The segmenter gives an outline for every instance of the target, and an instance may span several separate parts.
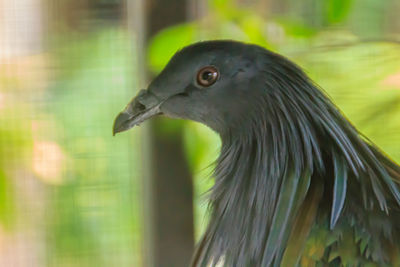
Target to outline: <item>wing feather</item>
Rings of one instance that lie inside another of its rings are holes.
[[[317,212],[319,205],[323,192],[323,183],[321,177],[317,177],[317,179],[312,179],[312,185],[307,196],[302,205],[296,217],[292,231],[288,241],[288,245],[284,253],[282,260],[281,266],[296,266],[301,258],[306,242],[313,225],[314,225]]]
[[[339,217],[343,208],[346,196],[347,186],[348,170],[347,166],[342,157],[338,155],[333,155],[334,173],[334,182],[333,195],[332,208],[331,213],[330,228],[333,229],[336,224]]]
[[[286,242],[290,232],[291,227],[288,227],[292,218],[293,218],[299,208],[300,205],[304,200],[309,188],[311,179],[311,174],[307,171],[303,172],[303,175],[299,175],[292,171],[284,177],[281,187],[278,201],[275,210],[270,230],[265,247],[261,266],[271,266],[273,262],[280,262]]]

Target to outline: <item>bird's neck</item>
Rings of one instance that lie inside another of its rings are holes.
[[[215,171],[215,184],[212,191],[211,201],[217,203],[224,211],[224,215],[234,212],[249,212],[252,208],[262,208],[258,206],[255,207],[256,203],[263,203],[265,209],[272,208],[275,196],[274,189],[279,182],[276,177],[280,175],[278,173],[281,166],[276,166],[274,161],[268,155],[269,148],[266,140],[259,139],[255,136],[248,136],[225,139],[223,139],[221,151]],[[268,214],[267,210],[264,214]]]
[[[280,182],[277,173],[281,170],[268,155],[268,141],[254,136],[249,136],[241,138],[223,138],[221,152],[215,171],[215,184],[211,193],[210,205],[212,209],[212,213],[206,237],[210,253],[216,254],[212,257],[219,258],[219,253],[224,253],[218,249],[229,248],[231,255],[243,252],[242,246],[246,247],[248,252],[254,253],[254,258],[261,258],[262,250],[269,231],[266,226],[271,224],[273,212],[278,196]]]

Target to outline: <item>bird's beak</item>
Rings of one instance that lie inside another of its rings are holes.
[[[156,96],[147,90],[144,89],[139,92],[137,96],[133,98],[123,111],[119,113],[114,122],[113,131],[113,135],[120,132],[125,131],[131,128],[136,125],[138,125],[144,121],[156,115],[161,114],[160,107],[162,103]]]

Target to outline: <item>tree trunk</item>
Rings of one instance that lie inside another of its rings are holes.
[[[146,172],[144,179],[145,195],[145,204],[144,208],[145,220],[144,230],[145,248],[145,266],[152,267],[179,267],[188,266],[193,250],[194,244],[193,199],[192,179],[186,158],[184,154],[182,125],[164,131],[168,124],[162,117],[148,122],[144,135],[147,145],[146,153],[148,153]],[[139,71],[146,67],[146,49],[149,39],[164,28],[187,20],[187,14],[189,10],[188,1],[184,0],[154,0],[148,1],[142,0],[138,1],[127,1],[128,13],[128,23],[134,25],[134,32],[139,44]],[[151,76],[148,72],[143,72],[141,79],[148,81]]]

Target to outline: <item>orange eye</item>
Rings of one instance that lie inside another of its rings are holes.
[[[197,83],[202,86],[206,87],[210,86],[216,82],[219,76],[219,73],[217,69],[213,66],[206,66],[199,70],[198,74],[197,75]]]

